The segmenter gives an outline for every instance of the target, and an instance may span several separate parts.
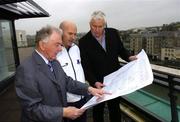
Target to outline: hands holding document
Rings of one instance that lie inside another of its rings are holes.
[[[104,87],[102,89],[107,92],[112,93],[112,95],[105,94],[102,99],[101,99],[97,101],[97,97],[92,97],[86,104],[81,107],[83,109],[87,109],[100,103],[104,101],[105,101],[116,98],[117,97],[131,93],[148,85],[152,84],[153,80],[153,75],[151,66],[149,62],[149,60],[144,50],[142,50],[139,54],[135,56],[130,58],[129,60],[133,60],[132,61],[122,67],[118,70],[104,77],[104,79],[103,83]],[[102,87],[102,84],[101,85]]]
[[[102,89],[99,89],[91,87],[88,88],[89,93],[93,95],[94,96],[99,97],[103,97],[103,94],[106,92]]]
[[[77,118],[82,115],[85,111],[87,109],[81,109],[71,106],[67,106],[69,107],[64,107],[63,110],[63,117],[72,119],[73,120]],[[97,98],[97,100],[101,100],[103,98],[104,94],[108,94],[110,93],[106,93],[103,89],[100,89],[94,88],[90,86],[89,88],[88,86],[88,92]]]
[[[104,84],[100,82],[96,82],[95,84],[96,88],[100,89],[104,87],[105,85]]]
[[[63,117],[68,118],[73,120],[77,118],[83,114],[85,110],[86,109],[81,109],[71,106],[67,106],[69,107],[64,107],[63,110]]]

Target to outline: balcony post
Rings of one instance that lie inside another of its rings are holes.
[[[176,102],[177,98],[177,96],[175,96],[174,91],[174,85],[173,76],[168,75],[169,90],[169,94],[171,109],[171,120],[172,118],[171,122],[179,122],[178,119],[177,106]]]

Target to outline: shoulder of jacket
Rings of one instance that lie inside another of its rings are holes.
[[[66,49],[63,45],[62,48],[62,49],[59,53],[58,51],[57,58],[60,54],[61,56],[65,51],[66,53]]]
[[[105,28],[105,31],[116,32],[120,31],[114,28]]]
[[[90,31],[87,33],[79,39],[79,42],[83,42],[81,41],[85,40],[89,39],[90,35],[91,37],[91,32]]]
[[[74,47],[78,47],[79,46],[75,43],[72,43],[71,47],[74,48]]]
[[[71,49],[74,50],[79,50],[79,48],[77,44],[73,43],[70,49],[71,51]]]

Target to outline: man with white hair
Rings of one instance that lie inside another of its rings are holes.
[[[83,37],[79,40],[79,45],[81,53],[82,67],[83,65],[86,80],[90,83],[90,85],[97,87],[95,88],[100,88],[104,87],[103,80],[104,76],[105,76],[119,69],[120,67],[119,60],[118,62],[118,57],[120,57],[125,60],[127,61],[131,61],[137,59],[136,56],[131,56],[129,52],[125,49],[122,42],[117,30],[112,28],[107,28],[106,22],[105,15],[102,11],[94,11],[92,15],[90,21],[90,31]],[[111,100],[107,101],[108,109],[109,109],[110,121],[113,122],[120,122],[121,120],[121,116],[119,104],[119,98],[116,98]],[[104,102],[97,105],[93,108],[93,116],[94,122],[104,122],[104,110],[105,102]]]

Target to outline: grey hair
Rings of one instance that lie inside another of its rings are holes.
[[[91,16],[90,22],[93,20],[103,19],[105,22],[106,24],[106,18],[105,13],[99,10],[98,11],[94,11]]]
[[[38,45],[39,41],[48,42],[49,38],[52,34],[53,32],[60,33],[58,34],[62,35],[62,31],[59,29],[55,27],[48,25],[47,26],[42,28],[38,31],[37,30],[35,38],[36,42],[36,45]]]

